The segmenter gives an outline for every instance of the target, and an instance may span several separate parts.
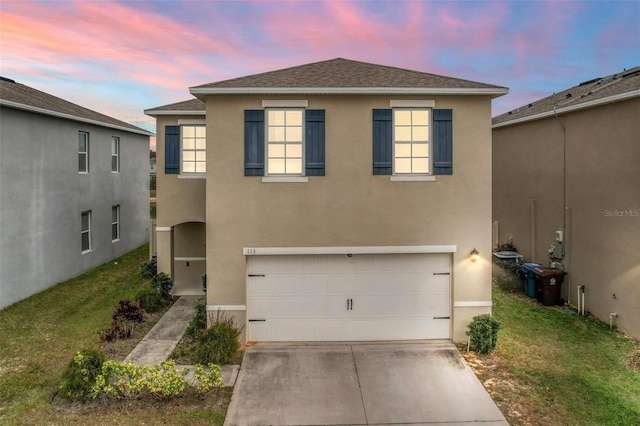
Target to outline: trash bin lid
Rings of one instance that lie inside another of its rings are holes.
[[[538,267],[533,270],[533,271],[536,276],[543,277],[558,277],[566,275],[567,274],[563,271],[556,268],[544,267]]]
[[[544,267],[544,265],[543,264],[533,263],[524,263],[522,266],[522,271],[527,272],[533,271],[535,269],[539,267]]]

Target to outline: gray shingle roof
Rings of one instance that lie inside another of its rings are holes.
[[[546,117],[554,113],[554,108],[557,113],[567,112],[576,109],[585,108],[632,97],[640,96],[640,66],[602,78],[598,78],[584,82],[563,91],[538,100],[495,117],[492,120],[493,125],[507,125]]]
[[[253,89],[265,93],[270,89],[300,89],[297,93],[302,93],[306,89],[351,89],[361,89],[362,94],[373,88],[380,89],[422,89],[424,93],[429,89],[434,89],[434,93],[442,93],[464,91],[501,95],[506,93],[508,89],[504,87],[411,70],[350,60],[341,58],[331,60],[323,61],[227,80],[192,87],[191,91],[193,95],[212,93],[240,93],[244,90],[251,93]]]
[[[60,117],[83,122],[88,122],[140,134],[149,135],[153,135],[150,132],[130,124],[72,103],[57,97],[24,85],[0,76],[0,105],[19,109],[23,109],[38,113]]]
[[[202,113],[206,110],[206,106],[205,102],[199,99],[195,98],[189,100],[180,102],[157,107],[145,110],[144,113],[151,116],[159,115],[187,113]]]

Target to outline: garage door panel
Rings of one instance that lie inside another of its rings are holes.
[[[326,297],[316,296],[300,297],[289,297],[259,297],[252,299],[249,307],[252,315],[255,319],[270,318],[293,318],[316,317],[326,317],[328,310],[328,301]]]

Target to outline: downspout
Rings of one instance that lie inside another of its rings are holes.
[[[563,212],[563,222],[562,226],[564,250],[565,259],[563,259],[563,264],[570,260],[569,251],[569,240],[567,237],[566,229],[567,219],[567,139],[565,126],[558,116],[556,108],[557,105],[554,104],[553,112],[556,119],[562,128],[563,136]],[[570,297],[571,291],[567,291],[567,303],[570,303]],[[566,288],[570,288],[569,285],[570,280],[568,277],[567,281]]]

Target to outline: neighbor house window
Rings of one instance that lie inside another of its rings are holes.
[[[393,156],[393,169],[395,174],[427,174],[431,173],[430,166],[430,121],[431,109],[393,109],[393,137],[394,143],[393,147],[394,151]]]
[[[120,143],[120,139],[117,137],[111,137],[111,170],[115,173],[119,172],[119,161]]]
[[[81,247],[83,253],[91,251],[91,211],[86,211],[81,213]]]
[[[303,135],[304,109],[267,109],[267,141],[266,148],[267,170],[266,175],[303,175]]]
[[[116,206],[112,206],[112,222],[111,226],[112,236],[112,242],[117,242],[120,238],[120,207],[121,206],[117,205]]]
[[[78,147],[79,173],[89,173],[89,134],[85,132],[78,132]]]
[[[182,173],[206,173],[206,127],[202,125],[181,125],[182,143]]]

